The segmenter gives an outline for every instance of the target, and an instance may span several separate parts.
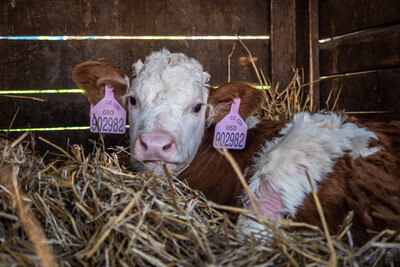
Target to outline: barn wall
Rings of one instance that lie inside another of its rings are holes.
[[[400,60],[400,1],[386,0],[361,0],[355,1],[339,0],[319,1],[319,27],[320,39],[329,39],[320,44],[320,76],[340,75],[335,78],[322,81],[320,85],[321,103],[325,103],[331,90],[337,92],[342,88],[337,109],[344,110],[358,117],[387,120],[400,119]],[[333,106],[334,97],[328,103],[329,108]]]
[[[130,0],[109,1],[87,0],[83,1],[77,0],[66,1],[62,0],[42,1],[18,0],[20,1],[2,1],[0,9],[0,36],[186,36],[232,36],[236,35],[249,36],[269,35],[269,21],[268,17],[269,1],[247,0],[235,1],[234,5],[230,1],[150,0],[146,1]],[[0,90],[64,89],[77,88],[70,76],[75,65],[90,60],[99,60],[112,63],[128,75],[132,72],[131,64],[139,59],[143,60],[152,51],[166,47],[172,52],[182,52],[199,60],[212,77],[210,83],[215,86],[228,80],[228,57],[235,44],[235,49],[231,57],[231,80],[258,81],[245,49],[237,40],[212,40],[71,40],[61,41],[39,40],[0,40]],[[88,126],[89,103],[82,94],[37,94],[24,96],[39,98],[45,101],[0,96],[0,129],[8,128],[14,115],[18,114],[11,128],[74,126]],[[87,143],[88,138],[98,139],[98,135],[90,134],[88,130],[77,131],[35,132],[35,136],[45,136],[65,149],[68,137],[70,143]],[[269,40],[243,40],[255,58],[257,66],[267,75],[269,71]],[[110,139],[110,143],[121,143],[127,139],[122,136],[106,136],[106,140]],[[40,149],[48,149],[47,145],[40,143]]]

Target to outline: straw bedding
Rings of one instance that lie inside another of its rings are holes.
[[[32,137],[27,132],[15,141],[3,135],[0,139],[0,207],[0,265],[43,266],[93,266],[149,266],[193,266],[214,265],[218,266],[295,265],[341,265],[346,266],[369,265],[394,265],[400,262],[400,250],[399,230],[376,233],[375,237],[362,248],[352,247],[350,231],[351,213],[339,233],[328,233],[314,226],[289,221],[273,222],[261,216],[269,235],[245,236],[229,219],[229,213],[237,214],[241,209],[220,206],[208,201],[200,192],[192,190],[170,174],[165,179],[150,172],[133,173],[129,168],[129,152],[122,147],[105,148],[100,144],[95,144],[92,151],[84,151],[81,146],[75,145],[67,151],[61,149],[57,157],[40,157],[31,150]],[[265,107],[259,111],[259,116],[275,119],[288,118],[309,105],[310,97],[299,100],[303,93],[296,77],[282,94],[268,89]]]
[[[134,173],[125,168],[127,152],[119,147],[104,153],[100,146],[86,156],[80,147],[74,146],[68,157],[61,156],[47,163],[30,151],[28,142],[22,140],[18,142],[2,139],[0,146],[2,153],[2,183],[0,195],[2,205],[0,230],[2,245],[0,249],[0,257],[3,263],[11,264],[30,265],[48,261],[51,256],[61,265],[68,266],[79,264],[116,266],[147,265],[163,266],[169,264],[186,266],[207,264],[226,265],[311,264],[327,264],[333,257],[322,231],[309,225],[303,232],[296,228],[301,226],[288,222],[273,223],[265,221],[273,234],[269,237],[244,236],[229,220],[224,208],[206,201],[200,192],[194,191],[175,179],[171,181],[148,172]],[[349,245],[346,234],[347,229],[343,226],[343,232],[331,236],[335,251],[337,263],[346,265],[370,263],[392,259],[396,251],[387,249],[400,246],[398,241],[384,242],[394,234],[390,231],[377,234],[375,240],[359,250]],[[43,231],[43,236],[34,237],[33,231]]]

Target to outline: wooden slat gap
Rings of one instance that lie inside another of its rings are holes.
[[[400,21],[396,21],[396,22],[389,23],[370,27],[368,28],[363,29],[354,31],[347,33],[327,38],[321,39],[319,40],[320,44],[326,44],[331,42],[355,36],[362,34],[365,34],[377,32],[381,30],[386,30],[391,27],[395,28],[399,26],[400,25]]]
[[[337,73],[339,74],[321,76],[320,75],[319,80],[323,80],[335,78],[342,77],[347,77],[361,75],[371,73],[375,73],[382,70],[396,70],[399,68],[395,66],[393,67],[388,67],[376,68],[369,70],[359,71],[355,72]]]

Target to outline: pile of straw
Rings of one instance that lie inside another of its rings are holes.
[[[74,266],[78,265],[115,266],[152,265],[156,266],[177,265],[185,266],[220,265],[250,266],[257,265],[307,265],[334,264],[344,265],[385,264],[399,260],[400,241],[395,236],[399,234],[388,231],[377,233],[373,240],[361,248],[354,248],[348,238],[349,226],[345,221],[341,232],[329,235],[314,226],[298,224],[289,221],[273,222],[261,216],[269,235],[245,236],[228,218],[227,212],[238,213],[240,209],[219,206],[206,200],[200,192],[192,190],[172,176],[164,178],[147,171],[136,174],[125,167],[129,165],[129,153],[121,147],[106,150],[98,144],[89,154],[79,146],[73,146],[69,152],[61,150],[59,156],[47,161],[33,153],[30,149],[29,137],[27,133],[15,141],[2,137],[0,141],[1,158],[0,163],[0,199],[2,207],[0,214],[0,260],[4,265],[41,266]]]
[[[238,40],[247,52],[253,68],[254,72],[258,79],[258,85],[265,89],[265,101],[256,116],[262,119],[277,120],[291,120],[296,113],[307,111],[315,113],[315,107],[313,103],[313,91],[309,88],[311,84],[321,81],[314,81],[308,84],[302,84],[302,78],[298,69],[295,70],[293,77],[285,89],[281,90],[278,82],[273,88],[262,70],[257,67],[250,50],[246,46],[241,39],[237,36]],[[228,82],[231,81],[230,68],[230,57],[234,54],[235,46],[234,44],[232,51],[228,57]],[[337,97],[334,106],[333,104],[332,111],[335,110],[337,99]],[[338,98],[340,94],[340,90],[337,96]],[[328,101],[330,100],[331,95],[330,94]],[[336,78],[337,76],[331,76]]]

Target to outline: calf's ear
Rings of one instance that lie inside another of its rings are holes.
[[[208,119],[213,123],[217,123],[225,117],[229,113],[232,102],[234,98],[240,98],[241,100],[239,110],[239,114],[244,120],[255,113],[261,106],[265,98],[265,91],[257,89],[246,83],[242,82],[229,82],[223,84],[216,89],[210,88],[210,94],[209,92],[208,102],[211,106]]]
[[[124,98],[130,85],[130,81],[128,77],[117,68],[111,64],[104,62],[90,61],[79,64],[75,67],[73,71],[72,77],[74,81],[80,88],[84,89],[90,103],[94,105],[98,103],[105,95],[105,84],[111,84],[114,88],[114,96],[119,103],[126,108],[126,102]]]

